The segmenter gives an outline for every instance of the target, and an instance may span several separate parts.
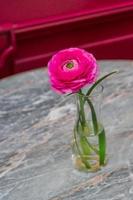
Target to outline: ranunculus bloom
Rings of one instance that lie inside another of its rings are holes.
[[[78,92],[81,88],[87,84],[91,84],[95,82],[97,76],[98,68],[96,61],[96,60],[93,55],[89,53],[82,49],[76,48],[68,48],[70,49],[65,49],[60,51],[52,57],[48,64],[48,71],[51,83],[52,88],[56,91],[60,93],[73,93]]]

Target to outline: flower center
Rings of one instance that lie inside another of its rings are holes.
[[[71,70],[75,70],[78,69],[79,65],[77,61],[78,60],[73,60],[75,59],[71,60],[67,60],[63,65],[63,70],[67,72]]]
[[[70,69],[74,67],[74,65],[73,61],[70,61],[66,64],[66,68]]]

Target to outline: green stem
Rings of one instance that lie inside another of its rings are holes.
[[[86,141],[91,149],[97,154],[99,155],[99,152],[93,145],[92,146],[86,138]]]
[[[86,98],[86,100],[88,103],[90,107],[91,111],[92,119],[94,131],[94,134],[97,135],[98,133],[98,123],[96,113],[93,105],[90,99],[88,98]]]
[[[76,134],[77,131],[75,129],[77,129],[77,124],[76,127],[74,127],[74,138],[77,149],[79,154],[82,161],[88,169],[91,168],[90,164],[88,163],[84,157],[83,157],[78,145]]]
[[[80,134],[78,134],[80,138],[80,143],[82,147],[83,151],[87,156],[90,151],[90,148],[92,150],[97,154],[99,154],[99,150],[98,152],[97,148],[93,147],[93,145],[91,145],[87,138],[85,138],[87,137],[83,135],[81,130],[79,130],[79,121],[77,121],[77,132]]]
[[[101,130],[99,134],[98,134],[99,130],[97,129],[99,129],[98,124],[96,113],[93,105],[91,101],[89,100],[91,99],[87,99],[87,101],[90,106],[91,111],[92,115],[92,118],[94,129],[95,136],[97,133],[98,135],[99,149],[99,159],[100,165],[104,165],[105,164],[106,148],[106,138],[104,128],[103,128],[102,132]]]
[[[83,98],[82,100],[82,96],[83,94],[81,90],[80,90],[79,94],[80,106],[80,110],[81,112],[80,111],[79,115],[81,114],[82,116],[82,120],[81,125],[84,132],[84,127],[86,123],[85,115],[84,110],[84,104],[85,102]],[[98,126],[96,114],[94,109],[93,105],[89,99],[88,98],[88,102],[90,106],[92,114],[92,118],[94,129],[95,134],[97,134],[98,130]],[[98,154],[99,153],[97,149],[91,145],[87,139],[86,138],[85,136],[84,139],[85,137],[85,141],[88,145],[94,152]],[[79,109],[78,107],[78,111],[79,113]]]
[[[80,105],[79,113],[80,117],[82,117],[81,121],[82,127],[83,128],[84,128],[86,120],[85,117],[84,106],[84,102],[82,96],[83,95],[81,89],[78,94],[79,101]]]

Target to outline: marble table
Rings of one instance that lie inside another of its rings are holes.
[[[0,200],[133,200],[133,61],[99,61],[101,68],[102,74],[115,70],[119,70],[119,74],[113,76],[104,82],[104,98],[102,108],[102,117],[106,131],[108,144],[108,165],[103,168],[99,171],[95,173],[85,173],[77,171],[73,167],[71,157],[71,149],[70,144],[72,135],[72,131],[75,119],[75,106],[72,98],[65,98],[56,94],[50,90],[47,74],[47,69],[41,69],[25,73],[1,80],[0,83]]]

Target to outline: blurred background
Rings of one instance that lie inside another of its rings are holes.
[[[103,59],[133,59],[133,1],[131,0],[123,1],[125,0],[112,0],[108,1],[94,0],[25,0],[13,0],[15,1],[6,0],[4,1],[0,1],[0,78],[4,78],[4,77],[25,71],[46,66],[49,59],[55,52],[63,48],[76,47],[83,48],[94,54],[94,55],[98,60]]]

